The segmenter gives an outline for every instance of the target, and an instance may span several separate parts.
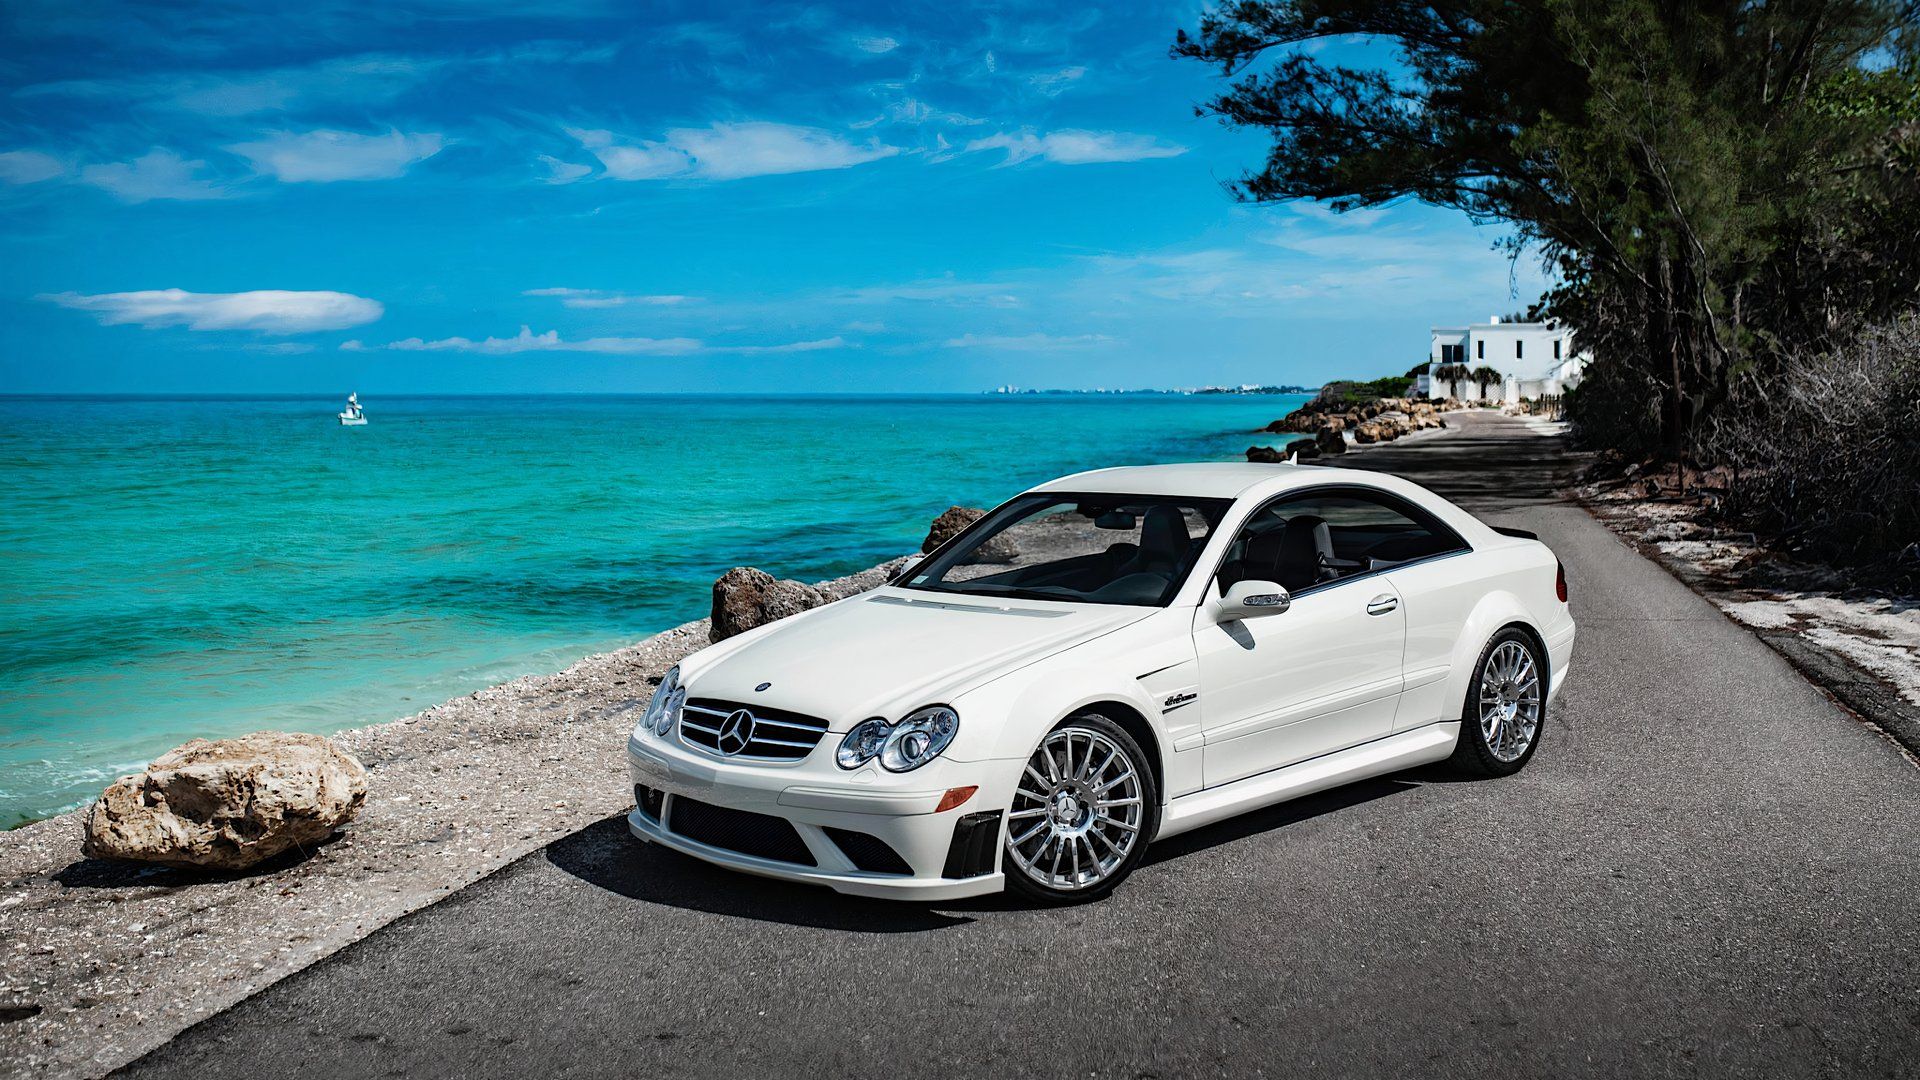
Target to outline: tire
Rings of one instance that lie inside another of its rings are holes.
[[[1107,896],[1141,863],[1158,820],[1157,790],[1147,754],[1124,728],[1100,714],[1082,714],[1061,722],[1042,739],[1025,765],[1008,812],[1001,858],[1009,890],[1031,901],[1053,905],[1084,903]]]
[[[1493,636],[1476,660],[1463,705],[1460,736],[1448,766],[1464,774],[1482,777],[1508,776],[1522,769],[1537,750],[1547,719],[1548,672],[1544,655],[1532,637],[1517,627],[1509,626]]]

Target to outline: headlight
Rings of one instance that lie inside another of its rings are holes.
[[[687,693],[680,685],[679,669],[676,665],[667,672],[653,696],[639,725],[659,736],[665,736],[679,720]]]
[[[854,727],[842,740],[836,755],[837,762],[842,768],[851,769],[859,767],[879,754],[893,727],[886,721],[876,718],[864,721]]]
[[[895,772],[906,772],[918,768],[939,755],[951,742],[957,732],[959,720],[954,710],[945,706],[931,706],[916,711],[896,725],[877,718],[864,721],[847,733],[837,751],[836,760],[842,768],[853,769],[877,757],[883,768]]]

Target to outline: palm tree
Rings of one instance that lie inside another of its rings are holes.
[[[1487,389],[1490,384],[1504,382],[1504,375],[1498,370],[1489,366],[1481,366],[1471,371],[1467,377],[1479,385],[1479,396],[1484,400],[1487,396]]]
[[[1464,364],[1456,363],[1448,363],[1441,365],[1434,369],[1432,378],[1435,383],[1444,382],[1449,385],[1449,397],[1458,397],[1457,386],[1459,382],[1467,380],[1471,377],[1469,370]]]

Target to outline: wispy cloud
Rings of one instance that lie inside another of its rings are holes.
[[[760,176],[847,168],[899,154],[899,148],[875,142],[860,144],[823,129],[768,122],[740,122],[669,130],[661,140],[623,141],[607,130],[569,129],[580,144],[601,161],[607,177],[623,180],[693,179],[721,181]]]
[[[954,126],[975,126],[985,123],[985,119],[935,107],[917,98],[908,97],[888,103],[880,115],[851,125],[856,129],[867,129],[887,122],[912,125],[939,124]]]
[[[1150,135],[1073,129],[1064,129],[1042,134],[1030,130],[997,134],[968,142],[966,152],[1004,150],[1006,154],[1003,164],[1012,165],[1038,158],[1054,164],[1071,165],[1124,162],[1173,157],[1186,153],[1186,147],[1162,142]]]
[[[568,308],[606,308],[632,305],[671,306],[697,301],[699,297],[677,294],[636,295],[603,290],[557,287],[525,290],[524,296],[557,298]]]
[[[385,135],[365,135],[347,131],[318,130],[301,133],[276,132],[260,140],[232,145],[226,149],[250,160],[258,172],[286,182],[325,182],[400,178],[414,164],[440,152],[446,142],[440,134],[410,134],[391,129]]]
[[[18,185],[37,183],[64,175],[67,170],[66,164],[60,159],[44,152],[30,150],[0,151],[0,182]]]
[[[271,334],[285,334],[342,329],[372,322],[384,315],[380,302],[350,294],[331,291],[260,290],[232,293],[194,293],[176,288],[86,295],[74,292],[40,295],[39,299],[94,314],[102,324],[137,324],[149,328],[183,326],[191,330],[251,330]]]
[[[156,148],[133,161],[89,165],[81,169],[79,176],[81,182],[107,191],[124,202],[139,203],[151,200],[201,200],[225,198],[231,194],[227,189],[198,175],[207,166],[203,160],[187,160],[171,150]]]
[[[1070,66],[1053,71],[1036,73],[1028,76],[1026,81],[1039,93],[1048,97],[1056,97],[1087,74],[1087,68],[1083,66]]]
[[[743,355],[795,353],[850,347],[842,337],[766,345],[710,345],[697,339],[608,336],[569,340],[552,330],[537,334],[524,324],[513,338],[488,337],[478,340],[458,336],[430,341],[416,337],[388,343],[383,348],[402,351],[443,351],[498,355],[538,352],[574,352],[619,355],[645,355],[670,356],[703,353],[722,353]],[[366,348],[360,342],[348,342],[341,347],[357,351]]]
[[[859,51],[870,54],[879,55],[889,53],[898,48],[900,43],[897,39],[890,36],[878,35],[857,35],[851,38],[852,45]]]
[[[592,166],[565,161],[550,155],[541,154],[536,159],[548,169],[548,175],[542,178],[547,184],[567,184],[584,178],[592,173]]]
[[[947,348],[975,348],[1008,351],[1051,351],[1080,348],[1113,343],[1117,340],[1105,334],[1053,335],[1038,332],[1022,335],[979,335],[970,333],[944,341],[943,346]]]

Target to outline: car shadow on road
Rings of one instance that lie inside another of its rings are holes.
[[[613,815],[549,845],[544,851],[550,864],[580,880],[631,899],[715,914],[809,927],[865,933],[908,933],[942,929],[974,921],[970,917],[942,914],[923,905],[839,895],[823,887],[800,885],[722,869],[663,847],[633,839],[624,813]]]
[[[624,814],[615,814],[546,847],[547,862],[578,879],[627,898],[720,915],[859,933],[910,933],[944,929],[976,921],[966,913],[1017,912],[1037,907],[1007,892],[938,904],[939,911],[926,904],[845,896],[824,888],[756,877],[716,867],[669,849],[635,840],[629,832]],[[1429,769],[1364,781],[1241,815],[1152,845],[1143,865],[1162,863],[1360,805],[1451,777]]]
[[[1420,787],[1420,783],[1410,773],[1366,780],[1249,812],[1152,844],[1143,861],[1144,866],[1165,862],[1265,833]]]

